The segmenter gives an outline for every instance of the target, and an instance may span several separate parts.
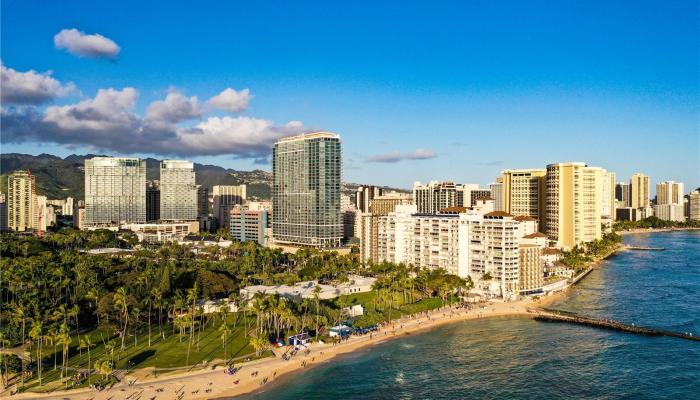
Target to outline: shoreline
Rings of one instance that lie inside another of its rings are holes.
[[[637,234],[652,233],[675,232],[694,231],[700,231],[700,227],[672,227],[670,228],[637,228],[629,230],[619,231],[615,232],[621,236]]]
[[[513,302],[503,302],[491,301],[480,308],[467,311],[448,307],[435,310],[417,317],[406,317],[387,323],[381,331],[371,336],[354,336],[346,342],[337,345],[314,343],[308,355],[298,355],[288,361],[284,361],[279,357],[280,349],[274,349],[275,356],[244,363],[235,376],[224,375],[223,368],[209,369],[165,375],[158,378],[153,378],[128,386],[125,382],[142,374],[141,370],[126,376],[124,380],[110,389],[99,392],[87,388],[49,393],[26,392],[10,397],[20,399],[109,399],[114,400],[139,398],[156,399],[175,399],[184,394],[181,398],[193,399],[230,398],[264,391],[297,375],[305,369],[319,366],[360,349],[369,349],[373,346],[409,335],[427,331],[444,325],[476,319],[503,317],[528,316],[528,307],[548,307],[568,297],[577,282],[571,284],[563,290],[535,300],[529,298]],[[700,228],[661,228],[659,229],[639,229],[617,232],[621,235],[683,231],[696,231]],[[615,255],[621,251],[625,251],[625,246],[621,245],[604,257],[590,262],[586,269],[595,269],[600,267],[606,259]],[[251,376],[251,372],[257,372],[256,376]],[[239,379],[238,385],[232,383]]]
[[[47,393],[26,392],[10,397],[18,399],[83,399],[87,400],[108,399],[115,400],[139,398],[144,399],[178,399],[183,392],[183,398],[194,399],[230,398],[246,394],[251,394],[268,389],[280,381],[284,381],[308,368],[319,366],[332,361],[337,357],[349,354],[363,348],[369,349],[375,345],[449,324],[476,319],[513,316],[528,316],[527,307],[544,305],[539,301],[527,299],[514,302],[491,302],[469,311],[447,307],[414,317],[407,317],[387,323],[382,330],[372,335],[355,336],[346,342],[337,345],[313,343],[309,354],[299,354],[288,361],[283,361],[279,356],[257,360],[242,364],[235,376],[226,375],[223,368],[210,369],[169,375],[136,383],[131,386],[126,385],[129,375],[123,381],[110,389],[99,392],[89,389],[80,389]]]

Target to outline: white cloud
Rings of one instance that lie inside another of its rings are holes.
[[[414,152],[405,155],[406,160],[407,159],[414,160],[420,160],[429,159],[437,157],[437,155],[434,151],[426,149],[421,148],[417,148]]]
[[[303,124],[298,121],[291,121],[282,126],[276,126],[273,122],[268,120],[241,116],[242,117],[211,117],[191,129],[182,129],[177,133],[180,144],[190,152],[195,154],[212,155],[232,153],[238,157],[253,158],[267,157],[274,142],[281,137],[297,134],[303,132]]]
[[[217,95],[211,98],[208,102],[209,105],[222,110],[230,112],[239,112],[247,109],[249,103],[253,96],[252,96],[247,88],[240,91],[237,91],[231,88],[227,88]]]
[[[0,71],[1,101],[3,105],[8,104],[39,104],[47,102],[57,97],[66,95],[75,90],[75,86],[71,83],[63,84],[51,76],[51,72],[39,73],[33,70],[25,72],[19,72],[0,63]]]
[[[57,106],[51,106],[46,108],[43,118],[43,122],[55,124],[59,129],[66,131],[80,131],[109,132],[116,128],[134,125],[139,118],[133,112],[138,96],[136,89],[127,87],[122,90],[108,89],[100,89],[94,99],[85,100],[73,105]]]
[[[145,153],[186,156],[211,155],[229,155],[234,157],[254,159],[260,162],[268,159],[273,143],[281,137],[300,133],[305,130],[301,122],[293,121],[279,127],[269,120],[249,117],[210,117],[191,128],[177,127],[178,122],[199,115],[196,98],[188,98],[177,92],[170,92],[165,100],[152,103],[146,113],[146,117],[140,117],[134,110],[139,95],[135,88],[118,89],[100,89],[95,97],[70,105],[48,107],[42,112],[35,107],[27,107],[2,109],[3,142],[21,143],[26,142],[50,142],[69,146],[88,146],[97,150],[124,153]]]
[[[406,154],[402,154],[398,151],[394,151],[372,156],[368,157],[367,162],[394,163],[405,160],[422,160],[434,158],[438,156],[434,151],[421,148],[419,148],[414,151]]]
[[[201,116],[201,111],[199,106],[197,97],[195,96],[188,98],[179,92],[170,90],[164,100],[152,102],[149,106],[146,113],[146,121],[154,124],[157,126],[162,126],[172,124],[176,124],[187,119],[196,118]]]
[[[113,58],[119,53],[121,49],[114,41],[99,34],[86,34],[76,29],[63,29],[54,36],[54,44],[56,48],[65,49],[70,53],[79,57],[108,58]]]

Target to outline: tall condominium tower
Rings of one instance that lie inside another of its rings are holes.
[[[616,186],[616,174],[602,169],[601,194],[601,217],[609,223],[615,220],[616,206],[615,194]]]
[[[203,218],[209,216],[209,188],[201,185],[197,185],[197,213],[198,217]]]
[[[318,247],[333,247],[341,245],[343,230],[340,201],[341,181],[341,144],[339,135],[327,132],[316,132],[279,139],[275,144],[273,150],[273,172],[274,178],[272,191],[273,207],[273,220],[272,224],[274,240],[278,242]]]
[[[8,229],[20,232],[38,229],[38,207],[36,193],[35,180],[30,171],[15,171],[8,176],[7,217],[7,221]]]
[[[418,182],[414,182],[413,194],[418,213],[427,214],[433,214],[438,213],[444,209],[454,207],[471,207],[475,203],[477,199],[491,196],[491,190],[479,189],[478,185],[474,184],[456,184],[452,182],[444,182],[432,181],[425,185]]]
[[[197,190],[195,182],[194,162],[181,160],[163,160],[160,165],[160,219],[166,221],[192,221],[197,219]]]
[[[160,190],[159,181],[151,181],[147,181],[146,194],[146,218],[148,222],[156,221],[160,221]]]
[[[688,218],[691,220],[700,220],[700,189],[696,189],[698,190],[692,191],[689,195],[689,207]]]
[[[601,238],[602,178],[605,170],[595,167],[589,167],[583,163],[570,162],[547,165],[546,220],[546,233],[550,241],[555,242],[557,246],[569,249],[579,244]]]
[[[368,213],[370,209],[370,204],[372,200],[376,197],[383,195],[383,189],[379,187],[373,186],[359,186],[355,195],[355,206],[360,212],[364,213]]]
[[[649,207],[650,192],[649,183],[649,177],[640,173],[635,173],[630,180],[630,203],[632,208],[645,208]]]
[[[489,188],[491,192],[490,196],[494,201],[494,211],[504,211],[503,190],[503,186],[502,179],[498,178],[496,182],[489,184]]]
[[[230,211],[237,205],[245,204],[246,198],[246,185],[216,185],[212,187],[213,205],[213,215],[216,217],[219,228],[230,229]]]
[[[537,219],[540,223],[540,230],[544,229],[545,200],[546,188],[546,169],[519,169],[515,170],[506,170],[502,172],[502,177],[503,211],[514,216],[528,216]]]
[[[631,187],[629,183],[621,182],[616,184],[615,191],[615,198],[617,203],[620,208],[631,207]]]
[[[146,223],[146,165],[145,161],[135,158],[97,157],[85,161],[85,226],[107,226],[125,223]]]
[[[673,204],[682,205],[684,201],[684,184],[680,182],[668,181],[657,183],[656,187],[657,197],[657,205]]]

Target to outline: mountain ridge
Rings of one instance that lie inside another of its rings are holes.
[[[63,158],[47,153],[43,153],[35,156],[21,153],[0,154],[0,192],[7,193],[7,174],[13,171],[30,169],[35,177],[38,194],[44,195],[51,199],[61,199],[69,196],[78,199],[84,199],[84,160],[90,158],[104,155],[88,154],[84,155],[72,154]],[[244,171],[227,168],[216,165],[195,163],[196,183],[209,188],[215,185],[235,185],[246,184],[248,197],[259,199],[270,199],[272,179],[272,173],[264,170],[258,169],[250,171]],[[159,164],[161,160],[153,158],[145,158],[148,180],[159,179]],[[360,184],[342,182],[342,193],[348,195],[357,189]],[[383,189],[406,192],[406,190],[387,187]]]

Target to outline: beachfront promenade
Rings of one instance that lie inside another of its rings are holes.
[[[99,392],[87,389],[49,394],[24,393],[11,397],[15,399],[35,399],[126,400],[207,399],[221,397],[229,397],[261,390],[283,376],[292,373],[303,373],[304,370],[328,361],[339,355],[348,353],[389,340],[457,321],[509,315],[528,315],[527,309],[535,304],[530,300],[523,300],[515,302],[489,302],[469,309],[453,307],[447,307],[416,315],[408,316],[385,323],[378,332],[361,336],[352,336],[338,344],[328,343],[312,343],[308,352],[300,351],[286,362],[281,357],[285,350],[277,349],[275,357],[261,359],[238,365],[236,375],[226,375],[223,367],[169,375],[163,375],[156,379],[137,381],[131,385],[126,382],[135,379],[127,375],[121,382],[110,389]]]

